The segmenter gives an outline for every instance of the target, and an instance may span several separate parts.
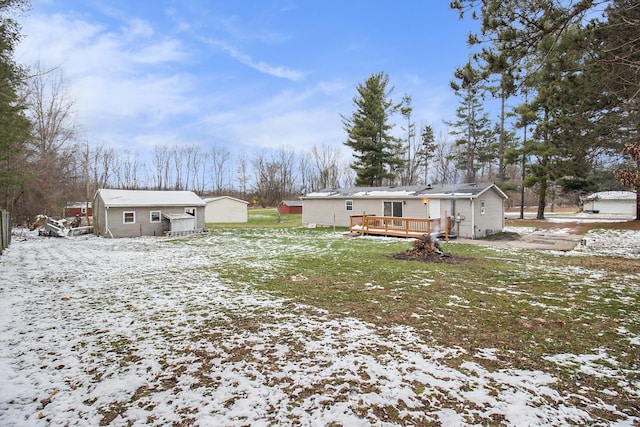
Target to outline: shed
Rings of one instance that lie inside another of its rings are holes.
[[[583,202],[583,211],[587,212],[605,214],[632,215],[636,215],[636,193],[632,191],[605,191],[592,194],[585,198]]]
[[[77,216],[83,217],[89,215],[87,216],[92,216],[92,202],[74,202],[76,203],[71,203],[66,206],[64,210],[64,218],[73,218]]]
[[[280,202],[278,208],[279,214],[302,214],[303,204],[302,200],[287,200]]]
[[[347,227],[351,226],[351,216],[364,214],[391,217],[421,218],[433,220],[451,218],[452,229],[448,230],[451,235],[469,238],[476,238],[502,231],[504,227],[504,205],[507,195],[493,183],[468,183],[464,184],[384,187],[358,187],[335,189],[311,193],[302,198],[304,207],[302,217],[302,225],[311,225]]]
[[[250,202],[228,196],[222,196],[218,197],[203,198],[206,203],[205,212],[205,223],[244,223],[248,221],[248,206]]]
[[[204,208],[206,203],[192,191],[162,191],[138,190],[99,189],[95,194],[93,205],[94,233],[100,236],[111,237],[159,236],[167,234],[187,234],[199,232],[204,229]]]

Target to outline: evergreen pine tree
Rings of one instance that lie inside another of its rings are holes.
[[[355,110],[350,118],[341,115],[344,128],[348,135],[348,139],[343,144],[353,149],[355,159],[352,166],[356,173],[356,185],[363,186],[378,186],[388,183],[392,183],[396,176],[396,172],[403,163],[401,155],[402,149],[400,142],[389,133],[393,127],[389,120],[391,116],[399,110],[401,104],[394,104],[390,97],[393,88],[389,88],[389,78],[387,74],[380,72],[370,76],[364,83],[357,86],[357,93],[353,100]]]

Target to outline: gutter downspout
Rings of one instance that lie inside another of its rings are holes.
[[[113,238],[114,238],[109,228],[108,223],[108,211],[109,207],[107,205],[105,208],[105,227],[106,231],[112,239]]]
[[[473,197],[470,198],[471,217],[472,237],[472,239],[476,239],[475,215],[475,201]]]

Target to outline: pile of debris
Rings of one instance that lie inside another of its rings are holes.
[[[44,215],[39,215],[31,228],[33,230],[37,229],[39,235],[51,237],[62,237],[73,236],[92,233],[93,227],[89,226],[81,227],[83,226],[67,227],[65,219],[57,220]]]
[[[392,256],[394,259],[411,260],[427,262],[434,262],[457,263],[461,262],[461,259],[443,251],[437,238],[427,234],[425,234],[415,240],[412,248],[402,253],[396,254]]]

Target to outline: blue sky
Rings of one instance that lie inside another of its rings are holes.
[[[455,68],[465,63],[469,54],[466,36],[475,23],[460,20],[444,0],[383,1],[345,0],[261,0],[215,1],[193,0],[32,0],[32,9],[21,21],[24,39],[17,53],[18,61],[29,65],[39,60],[45,67],[59,67],[63,72],[82,127],[90,143],[128,148],[143,155],[156,144],[214,146],[227,147],[231,152],[286,147],[302,150],[324,145],[341,146],[346,137],[339,114],[351,115],[356,86],[374,73],[386,71],[394,88],[392,99],[399,101],[405,93],[413,98],[415,123],[430,123],[437,131],[447,129],[442,120],[453,120],[458,101],[448,86]],[[394,132],[403,135],[399,125]]]

